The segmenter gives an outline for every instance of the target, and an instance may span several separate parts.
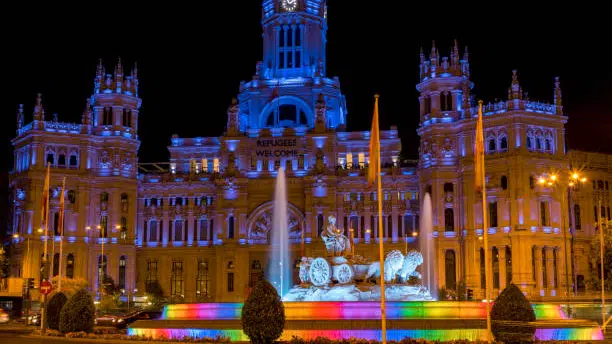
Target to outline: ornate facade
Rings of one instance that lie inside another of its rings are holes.
[[[112,74],[107,74],[101,62],[97,70],[92,97],[87,101],[81,124],[63,123],[44,114],[41,95],[37,96],[32,123],[25,125],[23,105],[19,107],[14,147],[15,165],[10,182],[13,197],[12,226],[19,266],[13,266],[13,276],[39,279],[43,246],[40,209],[46,163],[51,164],[51,233],[55,227],[60,181],[66,176],[67,201],[64,239],[63,275],[86,278],[94,291],[101,275],[108,274],[124,289],[143,291],[157,281],[166,295],[181,301],[242,301],[269,263],[269,238],[276,171],[280,166],[287,171],[290,229],[293,257],[326,255],[321,235],[331,214],[338,219],[338,228],[353,238],[356,254],[378,259],[377,204],[374,191],[366,186],[369,132],[346,132],[348,113],[338,77],[327,77],[326,52],[327,9],[324,0],[263,0],[262,20],[264,49],[251,80],[241,82],[239,93],[228,108],[226,131],[218,137],[171,138],[169,163],[137,163],[139,105],[137,68],[126,74],[120,60]],[[594,197],[602,198],[609,218],[609,182],[612,178],[612,156],[565,151],[565,125],[559,80],[554,81],[554,103],[548,104],[528,100],[514,72],[507,100],[489,104],[484,108],[487,155],[487,188],[495,290],[500,290],[511,279],[533,298],[565,295],[565,251],[575,249],[574,277],[587,275],[588,263],[584,255],[594,231]],[[383,233],[386,251],[419,245],[419,195],[431,193],[439,286],[455,287],[461,280],[478,295],[482,284],[482,223],[479,199],[473,190],[473,149],[476,109],[472,103],[469,58],[455,43],[449,58],[441,57],[434,45],[428,58],[421,54],[420,101],[420,146],[418,163],[400,159],[401,144],[396,127],[381,132],[383,187]],[[572,213],[561,191],[535,183],[540,176],[553,173],[562,174],[578,166],[589,180],[597,180],[594,191],[583,185],[571,192]],[[56,236],[54,247],[49,240],[49,260],[58,252],[60,239]],[[567,241],[562,233],[570,224],[574,230]]]

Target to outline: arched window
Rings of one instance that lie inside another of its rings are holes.
[[[232,216],[230,216],[228,220],[228,239],[234,239],[235,223],[234,217]]]
[[[117,285],[119,289],[125,289],[126,283],[126,270],[127,260],[125,256],[121,256],[119,262],[119,270],[118,283]]]
[[[176,197],[175,201],[175,205],[179,206],[182,205],[183,201],[182,197]]]
[[[387,238],[391,239],[393,236],[393,230],[392,217],[390,214],[387,218]]]
[[[490,152],[495,152],[496,150],[496,145],[494,137],[489,139],[488,150]]]
[[[501,183],[500,183],[503,190],[507,190],[508,186],[508,182],[507,175],[506,177],[505,175],[501,177]]]
[[[199,237],[198,241],[205,241],[209,240],[208,235],[208,222],[207,218],[201,218],[200,220]]]
[[[52,153],[47,153],[46,162],[47,163],[51,165],[54,165],[54,154]]]
[[[183,221],[180,219],[179,219],[175,221],[174,226],[174,241],[183,241]]]
[[[509,285],[512,281],[512,250],[510,246],[506,246],[505,250],[506,256],[506,285]]]
[[[59,212],[55,212],[57,213],[54,213],[54,226],[53,224],[54,231],[54,235],[58,236],[60,235],[59,220]]]
[[[101,203],[105,203],[108,202],[109,198],[109,194],[106,192],[102,192],[100,195],[100,201]]]
[[[129,207],[128,200],[128,194],[126,193],[122,193],[121,196],[121,208],[123,212],[127,212],[128,210],[128,205]]]
[[[536,140],[536,150],[541,150],[542,148],[542,138],[538,137]]]
[[[446,289],[452,290],[456,288],[456,259],[454,250],[446,250],[445,255],[445,277]]]
[[[127,109],[125,107],[123,110],[123,116],[122,125],[125,127],[129,127],[130,125],[130,115]]]
[[[552,149],[551,139],[550,138],[546,138],[545,141],[545,150],[547,151],[551,151]]]
[[[500,140],[500,149],[501,151],[505,151],[509,148],[508,147],[507,137],[503,136]]]
[[[123,216],[120,221],[120,239],[125,240],[127,239],[127,235],[128,231],[127,226],[127,217]]]
[[[497,248],[493,246],[492,255],[492,260],[493,280],[493,288],[498,289],[500,288],[499,264],[499,252]]]
[[[71,155],[69,161],[70,168],[71,167],[76,167],[77,165],[77,156],[75,155]]]
[[[66,158],[64,154],[60,154],[58,158],[58,165],[61,166],[65,166],[66,162]]]
[[[452,208],[447,208],[444,210],[445,222],[445,231],[448,232],[453,232],[454,230],[454,212]]]
[[[74,278],[74,262],[75,264],[74,256],[71,252],[70,254],[68,254],[66,262],[66,278]]]
[[[580,206],[579,204],[575,204],[574,207],[574,225],[576,230],[581,230],[581,221]]]
[[[308,123],[305,111],[300,107],[299,107],[294,104],[284,104],[274,108],[268,115],[266,122],[266,126],[271,127],[282,127],[307,126]]]
[[[533,146],[533,142],[532,142],[533,140],[531,136],[527,136],[526,141],[526,145],[529,150],[531,150]]]
[[[401,237],[402,239],[404,235],[403,226],[403,222],[402,224],[403,217],[400,215],[399,214],[397,218],[398,228],[398,237],[401,241]]]
[[[149,241],[152,242],[156,242],[157,240],[157,220],[154,219],[150,221],[149,236]]]

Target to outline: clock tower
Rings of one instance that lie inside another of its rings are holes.
[[[326,5],[324,0],[264,0],[262,24],[263,28],[264,48],[263,64],[264,72],[275,77],[324,76],[325,72],[326,14]]]

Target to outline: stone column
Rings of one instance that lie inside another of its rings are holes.
[[[188,247],[193,245],[195,228],[194,227],[194,220],[193,211],[189,209],[187,216],[186,223],[184,224],[188,230],[185,238],[183,238],[187,243]]]
[[[550,296],[558,295],[558,291],[557,294],[553,295],[553,290],[557,290],[559,289],[559,276],[557,270],[557,283],[555,283],[554,255],[553,250],[554,252],[554,247],[548,246],[544,249],[546,249],[546,263],[548,282],[548,289],[550,289]]]
[[[506,255],[505,246],[500,246],[499,248],[498,246],[499,260],[498,258],[499,264],[499,279],[500,277],[499,284],[500,286],[499,291],[503,290],[506,286]]]
[[[162,246],[165,247],[167,246],[169,241],[170,241],[170,236],[169,229],[170,231],[169,224],[169,218],[168,211],[164,209],[163,213],[163,217],[161,221],[163,221],[163,225],[162,223],[158,224],[163,227],[163,228],[164,229],[159,231],[161,235]]]
[[[391,214],[392,218],[392,227],[393,225],[392,232],[392,238],[387,239],[395,243],[398,242],[402,242],[402,238],[399,237],[398,228],[399,230],[398,224],[399,226],[398,219],[398,210],[396,205],[393,205]],[[392,194],[391,195],[392,200],[394,198]]]

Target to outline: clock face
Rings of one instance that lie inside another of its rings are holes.
[[[282,6],[285,11],[295,11],[297,8],[297,0],[282,0]]]

